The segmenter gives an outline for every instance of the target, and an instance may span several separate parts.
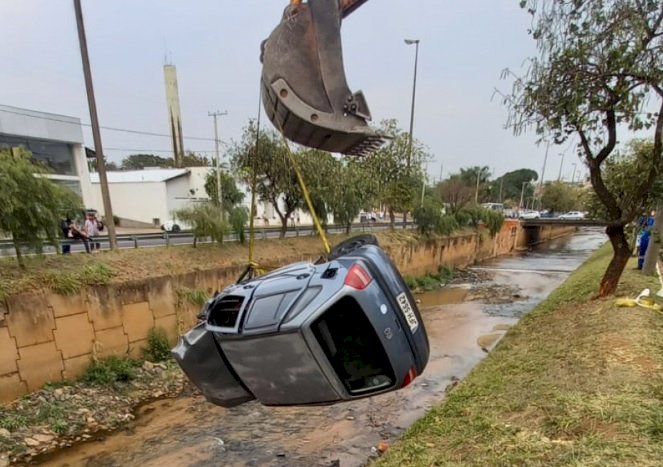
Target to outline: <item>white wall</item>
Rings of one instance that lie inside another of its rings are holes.
[[[173,218],[173,213],[180,209],[190,206],[193,201],[194,196],[191,195],[190,190],[192,189],[191,178],[191,173],[169,180],[165,183],[166,189],[166,202],[168,213],[168,219],[162,219],[162,223],[169,219]]]
[[[155,182],[151,183],[115,183],[109,185],[110,194],[113,211],[116,216],[128,219],[152,224],[154,218],[158,218],[160,223],[167,221],[170,217],[167,199],[166,184],[162,182]],[[93,187],[95,203],[93,207],[103,213],[103,206],[100,185],[95,183]]]

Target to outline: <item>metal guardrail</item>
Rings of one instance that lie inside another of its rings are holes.
[[[166,232],[118,235],[117,240],[119,249],[142,248],[177,245],[194,244],[194,236],[191,230],[177,232]],[[71,245],[71,253],[85,251],[83,241],[71,239],[63,240],[57,245],[44,241],[43,253],[51,254],[61,251],[62,245]],[[373,222],[369,223],[352,224],[350,232],[369,232],[385,230],[391,226],[388,222]],[[313,226],[289,226],[286,231],[286,238],[315,235],[316,231]],[[280,237],[282,227],[261,227],[255,229],[256,239],[276,239]],[[0,240],[0,256],[15,256],[13,240]],[[103,249],[108,249],[110,242],[108,236],[100,236],[93,239],[90,243],[100,244]],[[346,233],[346,226],[338,224],[330,224],[327,229],[327,233]],[[26,255],[36,254],[33,247],[26,245],[21,246],[21,252]],[[239,241],[237,234],[232,233],[224,236],[224,242],[235,242]],[[395,228],[412,228],[417,225],[413,222],[408,222],[404,225],[402,221],[395,224]],[[211,238],[198,238],[195,242],[200,244],[211,243]]]
[[[555,225],[576,226],[583,226],[588,227],[597,226],[607,226],[609,222],[600,220],[588,219],[571,219],[549,218],[541,218],[537,219],[520,219],[524,227],[531,226]]]

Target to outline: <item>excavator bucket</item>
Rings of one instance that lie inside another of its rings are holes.
[[[342,19],[368,0],[308,0],[307,4],[293,0],[285,11],[281,22],[262,45],[261,58],[263,66],[261,79],[263,102],[267,115],[278,130],[290,140],[306,146],[332,152],[353,155],[364,155],[379,147],[384,141],[384,136],[368,126],[371,116],[363,92],[350,92],[344,71],[340,30]]]

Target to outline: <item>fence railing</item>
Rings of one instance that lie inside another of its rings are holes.
[[[127,234],[117,235],[118,247],[122,249],[137,248],[146,248],[153,247],[190,244],[194,243],[194,236],[192,231],[187,230],[178,232],[168,232]],[[62,246],[69,245],[71,252],[78,252],[85,251],[84,241],[75,239],[62,239],[57,245],[44,240],[43,253],[50,254],[62,251]],[[385,222],[356,223],[351,226],[351,232],[371,232],[389,229],[391,223]],[[279,226],[274,227],[261,227],[255,228],[256,239],[262,240],[279,238],[283,229]],[[308,236],[317,234],[313,226],[289,226],[286,230],[286,237]],[[5,239],[0,241],[0,256],[15,256],[15,251],[14,241]],[[98,236],[87,242],[101,245],[102,249],[109,249],[109,236]],[[348,226],[338,224],[330,224],[327,229],[327,233],[345,233]],[[22,254],[29,255],[36,254],[35,248],[27,244],[19,244]],[[396,222],[395,228],[412,228],[417,225],[413,222]],[[236,242],[240,239],[235,233],[224,235],[224,242]],[[209,237],[197,237],[196,243],[202,244],[213,242]],[[248,238],[248,231],[245,236]]]

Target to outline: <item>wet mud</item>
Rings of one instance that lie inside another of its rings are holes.
[[[136,415],[136,421],[124,430],[100,439],[66,449],[51,458],[42,460],[41,465],[113,467],[120,466],[200,466],[217,465],[242,466],[362,466],[374,455],[379,442],[393,443],[409,425],[444,398],[446,388],[461,379],[489,352],[509,328],[553,290],[605,240],[600,231],[588,230],[570,238],[560,240],[522,256],[498,259],[481,265],[490,287],[517,287],[519,298],[506,303],[483,303],[491,300],[466,301],[471,288],[458,286],[421,295],[419,299],[431,345],[430,361],[424,373],[405,389],[363,400],[323,407],[272,408],[253,403],[227,410],[209,404],[199,395],[191,394],[175,399],[161,400],[142,407]]]

